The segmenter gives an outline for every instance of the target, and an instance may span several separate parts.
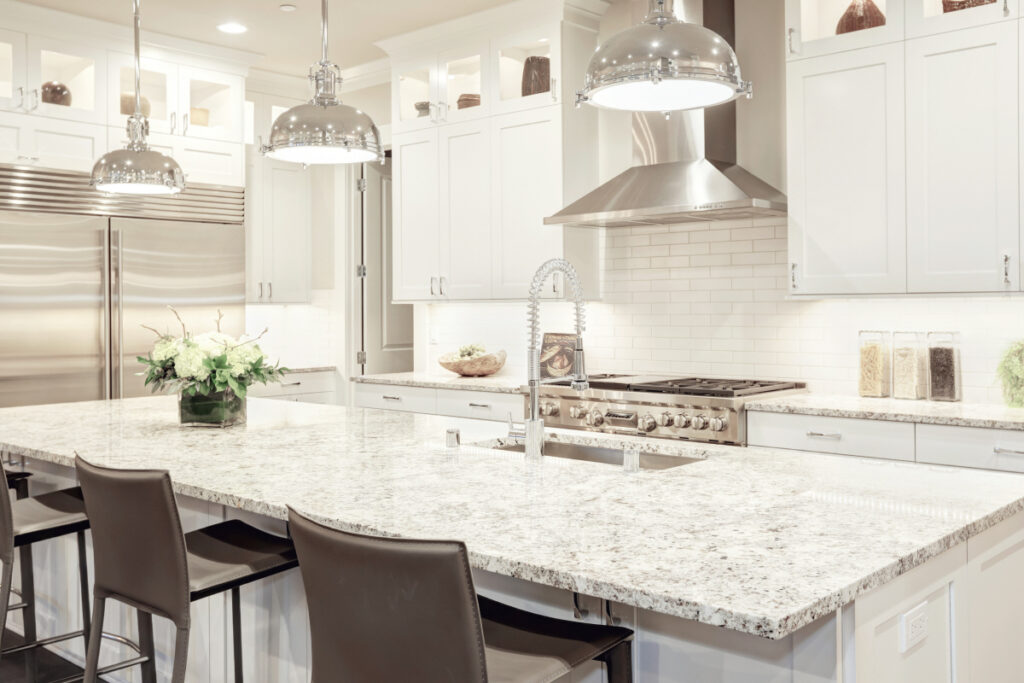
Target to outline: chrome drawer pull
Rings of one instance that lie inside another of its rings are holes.
[[[835,440],[841,440],[842,438],[841,433],[824,433],[812,431],[807,431],[806,436],[810,438],[815,438]]]
[[[472,408],[490,409],[492,407],[490,404],[472,403],[468,403],[469,407]]]
[[[289,386],[299,386],[301,385],[301,381],[295,381],[297,382],[286,383],[282,383],[281,385],[282,387]]]
[[[394,396],[390,396],[384,395],[386,396],[382,396],[383,400],[390,401],[402,401],[401,397]]]
[[[997,455],[1005,455],[1020,456],[1024,456],[1024,451],[1020,450],[1011,449],[1005,448],[998,446],[993,447],[993,453]]]

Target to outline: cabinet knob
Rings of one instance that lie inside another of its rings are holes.
[[[170,134],[174,134],[176,130],[176,116],[177,116],[176,112],[170,112],[169,124]]]

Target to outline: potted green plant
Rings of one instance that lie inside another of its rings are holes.
[[[248,387],[256,383],[280,382],[288,368],[269,364],[257,342],[267,330],[254,337],[235,338],[220,331],[221,313],[216,320],[216,331],[194,335],[189,332],[177,312],[172,309],[182,326],[181,337],[160,332],[147,326],[158,338],[148,356],[139,356],[138,361],[146,366],[145,383],[155,391],[176,392],[179,396],[179,416],[181,425],[223,427],[246,422],[246,398]]]

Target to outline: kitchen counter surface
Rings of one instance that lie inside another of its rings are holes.
[[[247,425],[222,430],[179,427],[174,396],[1,409],[0,450],[71,467],[75,451],[98,465],[168,469],[180,494],[283,519],[287,503],[333,527],[372,534],[465,540],[474,567],[768,638],[780,639],[1024,508],[1024,476],[846,457],[673,442],[662,450],[704,459],[672,470],[627,474],[617,467],[547,457],[539,463],[526,462],[524,456],[468,445],[449,453],[442,447],[445,427],[461,425],[464,444],[498,440],[505,429],[499,424],[393,412],[249,399]],[[625,438],[555,430],[558,439],[622,443]]]
[[[525,378],[510,374],[501,374],[484,377],[463,377],[450,373],[446,375],[439,375],[422,372],[405,372],[399,373],[354,376],[350,379],[357,383],[406,386],[428,388],[478,391],[517,394],[524,393],[523,388],[526,383]]]
[[[776,398],[757,399],[746,404],[746,410],[754,411],[929,424],[1014,430],[1024,430],[1024,409],[1010,408],[1002,405],[974,404],[867,398],[854,396],[815,394],[810,393]]]

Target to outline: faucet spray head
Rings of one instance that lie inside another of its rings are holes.
[[[577,335],[574,353],[573,378],[572,377],[571,387],[574,391],[581,392],[585,391],[589,389],[589,383],[585,365],[585,359],[583,347],[582,336]]]

